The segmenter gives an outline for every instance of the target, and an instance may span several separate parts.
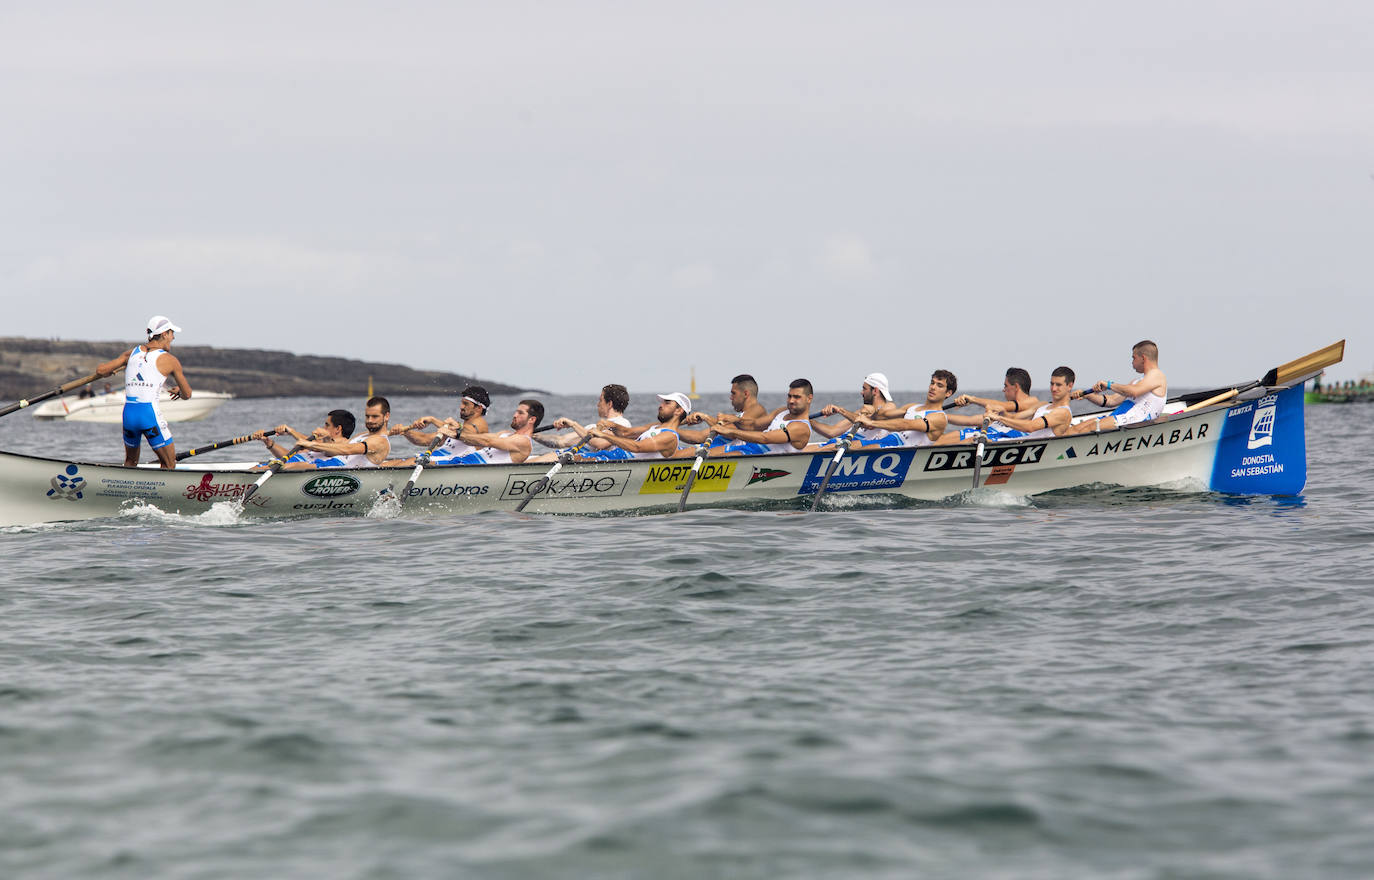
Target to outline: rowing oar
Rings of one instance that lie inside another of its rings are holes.
[[[197,455],[204,454],[222,448],[238,445],[259,438],[252,435],[246,435],[213,443],[187,451],[176,453],[175,460],[180,461]],[[276,435],[276,430],[268,430],[263,432],[262,437]]]
[[[574,446],[564,450],[560,450],[554,464],[543,476],[527,487],[525,496],[515,508],[516,513],[522,512],[529,503],[548,486],[552,478],[562,468],[564,464],[570,462],[572,458],[591,438],[589,431],[579,443]],[[554,427],[550,425],[536,431],[545,430]]]
[[[286,457],[272,460],[267,469],[255,483],[250,486],[239,500],[240,506],[240,510],[244,508],[249,500],[261,486],[265,484],[271,476],[280,472],[287,462]]]
[[[991,420],[989,416],[985,415],[982,421],[982,425],[977,436],[977,441],[972,488],[977,489],[981,473],[981,467],[985,444],[987,441],[986,429]]]
[[[813,500],[812,511],[816,511],[830,480],[838,466],[841,459],[848,450],[857,436],[859,425],[855,422],[839,440],[836,452],[831,461]]]
[[[715,430],[709,430],[702,442],[698,444],[692,466],[677,505],[677,512],[682,512],[685,508],[689,494],[710,447],[711,442],[716,435]]]
[[[436,436],[422,453],[416,457],[416,463],[411,475],[398,499],[398,504],[403,506],[406,499],[421,474],[422,470],[430,461],[433,453],[447,438],[443,435],[436,432]],[[464,424],[460,423],[458,433],[460,435]]]
[[[70,391],[96,381],[101,378],[106,378],[97,373],[70,381],[52,390],[30,398],[21,400],[17,403],[0,410],[0,417],[7,415],[27,407],[62,395]],[[118,372],[123,369],[122,365],[113,372]]]

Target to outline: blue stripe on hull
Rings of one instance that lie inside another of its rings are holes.
[[[1227,414],[1214,461],[1210,487],[1214,491],[1236,494],[1296,495],[1302,491],[1306,480],[1306,460],[1303,387],[1299,385],[1230,409]]]

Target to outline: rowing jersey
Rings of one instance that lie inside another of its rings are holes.
[[[640,435],[636,440],[641,441],[650,439],[666,432],[672,433],[678,438],[674,450],[681,449],[685,446],[676,430],[669,428],[664,425],[660,424],[651,427]],[[665,457],[657,450],[646,452],[635,452],[631,454],[634,459],[653,459]]]
[[[154,449],[165,447],[173,442],[167,422],[159,407],[159,396],[166,377],[156,368],[156,362],[165,352],[161,349],[146,349],[140,345],[132,350],[127,360],[125,382],[125,401],[122,416],[123,439],[126,447],[138,447],[143,437],[148,439],[150,447]]]
[[[903,446],[923,446],[934,445],[926,431],[912,429],[892,432],[899,437]],[[903,417],[908,420],[927,418],[930,414],[943,413],[942,407],[937,406],[923,408],[921,404],[917,404],[908,408]]]
[[[1055,436],[1053,428],[1047,426],[1025,434],[1025,438],[1034,439],[1046,438]],[[1046,418],[1048,413],[1056,408],[1051,403],[1043,405],[1037,409],[1031,417],[1031,421]],[[1069,409],[1067,404],[1057,408]]]
[[[1162,412],[1166,402],[1165,398],[1152,391],[1141,395],[1133,400],[1127,401],[1130,405],[1125,410],[1114,416],[1117,425],[1121,426],[1153,420]]]

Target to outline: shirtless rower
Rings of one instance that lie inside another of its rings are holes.
[[[1035,439],[1066,435],[1072,426],[1072,413],[1069,405],[1075,379],[1074,371],[1066,366],[1060,366],[1052,372],[1050,382],[1051,402],[1041,405],[1027,417],[1014,416],[994,403],[988,407],[987,414],[1016,431],[1015,437],[988,437],[991,441],[1020,438]]]
[[[745,430],[737,424],[719,418],[713,425],[715,432],[734,442],[709,450],[711,456],[740,454],[745,455],[801,451],[811,441],[812,433],[808,415],[814,394],[811,383],[802,377],[790,382],[786,405],[773,412],[771,420],[763,430]]]
[[[772,417],[758,400],[758,383],[751,374],[739,374],[731,380],[729,397],[734,413],[719,413],[714,419],[702,411],[689,414],[683,424],[697,424],[723,421],[747,430],[760,430],[768,425]],[[711,430],[681,431],[680,435],[685,443],[698,444],[705,440],[710,431]],[[713,446],[723,446],[729,441],[719,436],[713,439]]]
[[[344,465],[342,459],[318,451],[302,449],[299,441],[314,440],[325,442],[346,442],[356,426],[356,419],[350,411],[337,409],[326,414],[323,425],[306,435],[285,424],[280,425],[273,429],[278,436],[292,436],[298,444],[289,450],[263,430],[253,432],[250,436],[263,442],[267,449],[273,456],[284,459],[286,463],[282,468],[293,470]]]
[[[933,446],[944,432],[947,425],[947,417],[943,410],[943,404],[957,391],[957,378],[952,372],[938,368],[931,376],[925,401],[909,405],[900,418],[875,418],[861,415],[855,422],[865,428],[876,428],[889,430],[898,437],[902,446]]]
[[[1143,377],[1134,383],[1125,383],[1100,380],[1094,384],[1091,390],[1079,396],[1104,406],[1118,406],[1127,400],[1131,405],[1122,411],[1103,416],[1084,419],[1067,433],[1075,434],[1102,431],[1155,419],[1162,411],[1167,399],[1167,379],[1158,365],[1158,347],[1151,340],[1143,340],[1132,347],[1132,369]],[[1100,394],[1096,401],[1088,394]]]
[[[531,437],[544,415],[544,407],[538,400],[526,399],[518,403],[511,420],[509,429],[498,433],[472,431],[465,425],[457,438],[475,448],[476,452],[456,458],[445,460],[443,465],[482,465],[486,464],[523,463],[528,459],[532,448]],[[446,425],[440,428],[440,432],[451,436],[455,426]]]
[[[861,396],[863,404],[858,411],[850,411],[836,404],[827,405],[820,410],[821,416],[841,415],[843,419],[832,426],[813,421],[811,427],[817,433],[832,440],[816,444],[817,448],[834,445],[835,440],[849,430],[860,416],[895,418],[901,411],[894,406],[888,380],[884,373],[874,372],[865,377],[861,386]],[[855,432],[857,445],[900,446],[899,439],[889,431],[881,428],[861,428]]]
[[[120,367],[125,367],[125,400],[122,417],[126,467],[138,466],[142,440],[145,436],[162,469],[174,469],[176,465],[173,439],[166,419],[160,409],[160,393],[168,375],[177,383],[171,399],[191,399],[192,392],[179,361],[170,351],[175,335],[182,330],[164,316],[157,315],[149,319],[146,326],[147,342],[97,367],[95,373],[103,377],[111,376]]]
[[[628,453],[612,445],[604,438],[589,437],[589,432],[601,421],[607,421],[615,425],[627,428],[631,426],[629,420],[623,414],[629,403],[629,394],[625,386],[618,384],[608,384],[602,388],[596,404],[598,421],[585,426],[565,417],[556,418],[553,423],[554,428],[573,429],[554,436],[534,435],[533,440],[543,446],[560,449],[582,446],[585,453],[614,451],[625,454],[617,456],[598,456],[617,458],[629,457]],[[528,459],[532,462],[555,460],[558,454],[552,452]]]
[[[299,443],[299,448],[324,454],[329,457],[338,459],[340,463],[320,466],[365,467],[377,467],[389,456],[390,445],[388,434],[390,407],[386,397],[374,396],[367,401],[364,418],[365,431],[348,440],[326,441],[306,439]],[[298,469],[314,467],[312,463],[287,463],[286,469]]]
[[[1000,401],[965,394],[957,397],[951,402],[954,407],[977,405],[988,411],[991,407],[1010,412],[1015,415],[1025,415],[1042,405],[1041,401],[1029,393],[1031,388],[1031,378],[1029,372],[1019,367],[1011,367],[1006,370],[1003,388],[1004,399]],[[940,445],[969,442],[978,434],[984,419],[983,415],[967,415],[951,413],[947,417],[950,428],[936,443]],[[1001,439],[1015,437],[1018,433],[999,420],[986,425],[986,433],[989,439]]]
[[[490,430],[485,417],[490,401],[488,393],[482,386],[473,385],[462,389],[459,405],[459,421],[428,416],[423,417],[406,426],[392,426],[389,430],[390,435],[402,435],[412,444],[428,448],[439,436],[438,432],[426,432],[420,429],[429,426],[450,426],[451,432],[439,446],[430,451],[431,464],[441,464],[478,452],[477,448],[451,436],[463,425],[471,425],[474,432],[485,433]],[[384,466],[391,467],[414,467],[417,458],[410,458],[388,460]]]

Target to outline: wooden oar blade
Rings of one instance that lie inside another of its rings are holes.
[[[1303,376],[1314,373],[1327,367],[1341,362],[1343,358],[1345,340],[1343,339],[1330,345],[1270,370],[1259,383],[1266,386],[1286,385]]]

